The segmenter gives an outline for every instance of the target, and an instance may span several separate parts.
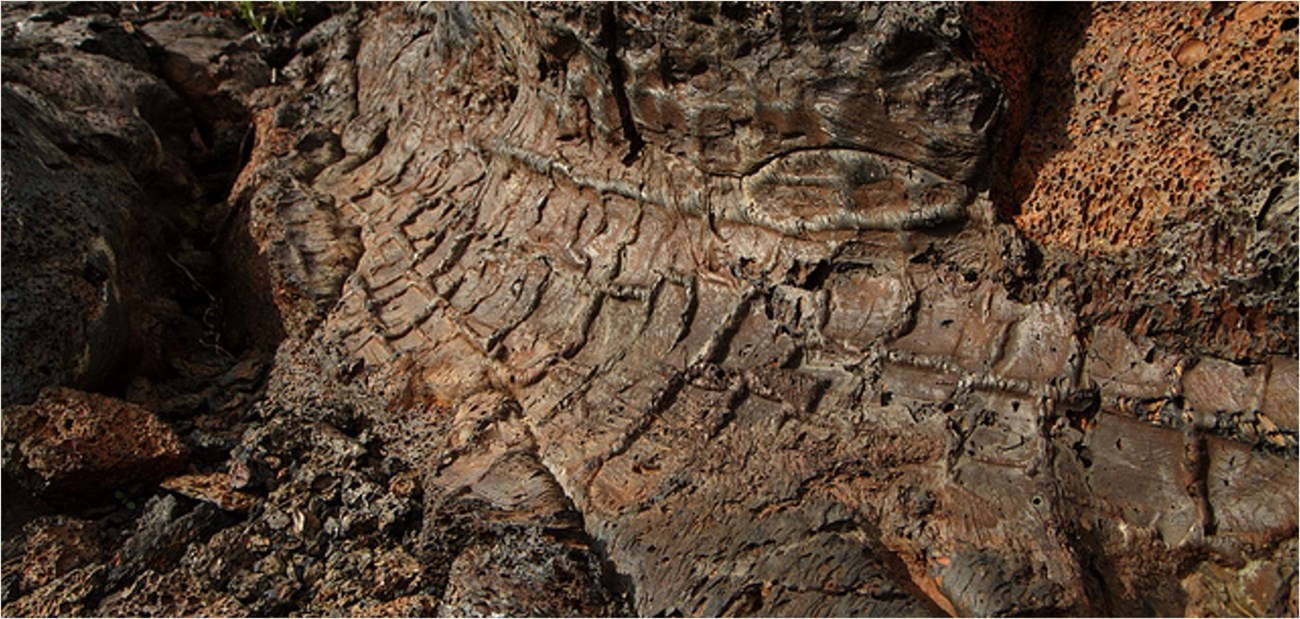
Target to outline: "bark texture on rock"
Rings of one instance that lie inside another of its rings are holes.
[[[272,84],[256,90],[167,78],[222,136],[241,126],[219,110],[248,109],[249,158],[233,182],[216,241],[224,340],[251,350],[169,379],[145,378],[126,397],[160,410],[195,454],[191,468],[110,529],[120,542],[83,541],[84,525],[36,519],[6,545],[68,537],[65,566],[34,579],[6,557],[4,604],[35,613],[578,615],[1295,614],[1297,545],[1295,204],[1294,81],[1276,60],[1296,51],[1294,5],[997,7],[944,4],[385,4],[336,12],[301,34]],[[168,21],[139,30],[169,49],[157,74],[224,75],[187,48]],[[1203,85],[1242,31],[1255,46],[1231,52],[1261,71],[1250,88]],[[31,15],[6,26],[6,46],[24,36]],[[39,387],[69,378],[23,378]],[[1119,180],[1100,161],[1136,176]],[[1184,108],[1159,100],[1183,92]]]

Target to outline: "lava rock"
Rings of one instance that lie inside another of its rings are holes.
[[[611,595],[600,580],[601,568],[587,548],[566,546],[547,536],[541,529],[532,527],[509,527],[500,530],[500,535],[464,549],[451,566],[448,585],[438,610],[439,617],[487,616],[624,616],[627,611],[621,599]]]
[[[93,523],[83,520],[61,516],[41,517],[28,524],[24,531],[24,545],[22,579],[20,588],[31,591],[42,587],[74,570],[103,560],[103,543]]]
[[[255,500],[252,496],[233,489],[230,475],[225,473],[200,474],[182,475],[164,480],[161,485],[164,488],[193,499],[208,502],[226,511],[245,512],[251,508]]]
[[[35,492],[53,501],[75,503],[105,498],[115,491],[131,492],[147,487],[180,470],[187,461],[183,446],[171,428],[150,412],[135,405],[106,396],[62,388],[44,390],[35,404],[4,408],[6,467],[14,467],[14,476],[23,481]]]
[[[105,204],[67,201],[52,178],[94,168],[96,187],[129,215],[147,194],[212,229],[205,246],[153,258],[219,299],[221,340],[203,340],[217,363],[158,354],[183,380],[148,374],[128,392],[194,439],[193,469],[140,509],[117,509],[99,521],[106,558],[52,562],[6,540],[4,610],[93,614],[821,616],[971,614],[1157,615],[1295,612],[1295,322],[1295,190],[1291,116],[1294,75],[1235,71],[1239,64],[1283,66],[1296,37],[1294,10],[1274,4],[972,8],[954,4],[427,4],[352,7],[274,49],[210,12],[165,7],[128,25],[62,8],[33,20],[5,11],[5,224],[5,249],[26,275],[5,292],[5,352],[39,364],[6,366],[5,387],[113,382],[114,339],[144,289],[128,226],[97,228]],[[142,184],[175,152],[204,180],[170,187],[231,190],[215,208],[196,213],[168,194],[109,183],[126,173]],[[122,36],[138,36],[158,73],[130,93],[93,85],[61,98],[55,87],[117,76],[139,56]],[[32,285],[33,264],[80,276],[71,311],[57,276]],[[84,115],[100,97],[119,113],[144,92],[140,113],[162,147],[128,114]],[[264,378],[253,353],[239,367],[221,345],[276,352]],[[138,346],[168,332],[164,320],[121,339]],[[92,317],[47,335],[35,327],[63,315]],[[1129,146],[1138,128],[1168,139]],[[21,589],[25,565],[45,576]],[[16,434],[5,454],[24,459]]]

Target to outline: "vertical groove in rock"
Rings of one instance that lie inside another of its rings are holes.
[[[624,139],[627,143],[627,153],[622,159],[623,165],[630,165],[635,162],[644,146],[644,142],[633,118],[626,90],[626,70],[623,62],[619,55],[619,26],[616,12],[619,7],[612,3],[605,3],[601,10],[601,27],[600,40],[605,49],[610,79],[609,85],[617,107]]]

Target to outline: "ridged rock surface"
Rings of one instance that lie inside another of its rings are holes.
[[[805,4],[385,4],[315,16],[289,47],[262,53],[275,72],[260,89],[224,91],[248,109],[248,158],[231,187],[211,249],[213,303],[222,308],[219,339],[243,356],[188,350],[172,373],[142,373],[124,394],[172,423],[193,455],[187,473],[113,511],[36,518],[6,538],[4,608],[35,614],[685,615],[1295,615],[1298,523],[1294,74],[1294,5],[1021,6]],[[1231,61],[1260,70],[1229,85],[1208,83]],[[39,571],[41,542],[70,558]],[[154,42],[182,54],[184,36]]]

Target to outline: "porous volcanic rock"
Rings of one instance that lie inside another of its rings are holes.
[[[172,429],[152,413],[129,403],[101,395],[61,388],[44,390],[34,404],[4,408],[6,473],[25,482],[28,488],[50,500],[81,501],[118,490],[133,490],[156,483],[184,466],[186,461],[184,448]]]
[[[193,307],[210,307],[215,264],[207,245],[227,213],[218,206],[238,169],[238,145],[249,124],[237,97],[266,82],[269,72],[256,51],[235,45],[229,32],[214,31],[214,20],[176,19],[163,30],[148,25],[149,17],[113,4],[50,4],[13,5],[3,18],[4,183],[4,337],[3,404],[31,403],[42,386],[64,385],[93,390],[117,390],[134,375],[162,373],[216,317]],[[187,52],[216,67],[201,87],[187,82],[175,87],[169,80],[198,73],[174,66]],[[161,41],[143,34],[152,30]]]
[[[1056,42],[1043,53],[1036,105],[1009,176],[1016,203],[1015,225],[1044,247],[1048,269],[1070,279],[1076,287],[1082,316],[1094,324],[1108,324],[1198,353],[1232,359],[1257,360],[1264,354],[1296,355],[1297,199],[1296,117],[1300,113],[1296,63],[1297,48],[1296,7],[1288,3],[1250,2],[1223,5],[1207,3],[1064,5],[1044,16],[1044,36]]]
[[[125,396],[157,412],[194,454],[188,470],[125,505],[30,507],[75,520],[41,518],[5,540],[5,613],[283,615],[1187,615],[1221,613],[1294,615],[1298,521],[1294,199],[1295,146],[1277,109],[1296,105],[1277,58],[1294,51],[1295,7],[1285,5],[1104,5],[531,3],[326,5],[293,29],[252,34],[221,17],[164,6],[121,29],[148,49],[149,68],[192,113],[196,128],[231,138],[242,117],[249,123],[216,224],[205,229],[207,271],[188,268],[222,309],[200,346],[176,348],[172,373],[133,371]],[[5,44],[38,49],[55,19],[29,6],[5,15]],[[221,81],[225,68],[262,66],[240,53],[263,59],[268,83]],[[1179,127],[1157,98],[1185,90],[1194,110]],[[1228,48],[1264,73],[1213,77]],[[72,26],[122,9],[88,7],[58,12]],[[68,538],[51,562],[23,544]],[[188,24],[207,24],[228,42],[195,41]],[[1080,214],[1069,205],[1093,196],[1109,209]],[[24,380],[41,387],[74,379],[53,374]],[[45,152],[32,140],[18,144],[23,158]],[[212,152],[229,152],[237,139],[211,140]]]

